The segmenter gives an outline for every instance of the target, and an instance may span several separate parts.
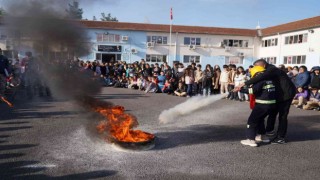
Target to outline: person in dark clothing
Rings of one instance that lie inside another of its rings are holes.
[[[276,108],[279,120],[279,124],[277,132],[277,136],[273,139],[272,143],[279,144],[283,144],[287,142],[285,138],[287,133],[288,122],[287,118],[290,109],[291,103],[296,93],[296,89],[294,84],[289,78],[286,73],[273,65],[269,64],[263,59],[259,59],[254,62],[254,66],[261,66],[266,69],[264,73],[259,76],[252,78],[244,83],[241,84],[234,89],[239,90],[245,85],[248,86],[255,83],[266,80],[272,80],[276,88],[276,104],[277,108]],[[276,114],[273,116],[269,116],[268,119],[267,126],[266,131],[267,129],[267,135],[272,135],[274,125],[276,118]]]
[[[315,88],[320,89],[320,66],[315,66],[317,67],[313,67],[312,71],[313,71],[311,75],[311,82],[309,86],[311,88]]]
[[[265,137],[266,132],[264,124],[264,118],[274,112],[276,107],[276,93],[274,84],[272,80],[261,80],[256,83],[252,84],[246,93],[253,94],[255,95],[255,105],[248,119],[246,133],[247,140],[241,140],[241,144],[256,147],[258,146],[257,142],[270,142],[270,140]],[[264,67],[258,66],[252,67],[251,73],[252,77],[258,76],[263,74],[263,71],[265,71]]]
[[[307,72],[307,67],[305,66],[300,66],[299,68],[299,72],[295,79],[295,84],[296,88],[300,87],[304,87],[302,88],[307,89],[308,86],[310,82],[310,75],[308,71]]]
[[[3,55],[2,56],[2,51],[0,48],[0,96],[2,97],[6,96],[4,95],[6,86],[6,80],[8,76],[9,78],[9,62],[7,57]]]

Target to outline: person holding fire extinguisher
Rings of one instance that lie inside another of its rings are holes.
[[[288,125],[288,119],[287,119],[292,101],[296,93],[296,89],[293,83],[285,72],[271,64],[267,63],[265,59],[259,59],[254,62],[254,66],[260,66],[266,68],[265,72],[258,76],[254,77],[242,84],[241,84],[234,88],[239,91],[243,86],[253,84],[265,80],[272,80],[275,84],[276,88],[277,102],[276,101],[277,106],[276,111],[278,112],[274,115],[268,117],[267,128],[266,126],[267,131],[267,135],[274,138],[271,143],[274,144],[284,144],[287,142],[286,137]],[[278,114],[279,125],[277,130],[274,129],[274,125],[276,120]]]
[[[276,92],[274,83],[270,80],[263,80],[251,85],[248,89],[243,89],[242,92],[249,93],[250,97],[250,102],[251,100],[250,107],[253,109],[248,119],[246,133],[247,140],[241,140],[241,144],[246,145],[253,147],[257,147],[258,145],[257,143],[263,142],[267,143],[271,141],[265,136],[266,132],[264,123],[264,119],[269,115],[276,112]],[[254,66],[250,71],[252,78],[261,75],[265,70],[265,68],[261,66]]]

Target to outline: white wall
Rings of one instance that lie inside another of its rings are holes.
[[[263,37],[262,40],[270,39],[274,38],[278,38],[278,45],[276,46],[266,47],[262,47],[261,43],[261,41],[259,46],[257,46],[258,55],[259,59],[261,57],[277,57],[277,64],[275,65],[283,64],[284,56],[306,55],[306,64],[303,65],[305,65],[309,68],[313,67],[311,66],[319,65],[320,61],[320,48],[319,44],[320,40],[320,28],[311,28],[315,32],[311,33],[309,30],[311,29],[306,30],[301,30],[287,33],[270,36]],[[303,43],[291,44],[285,44],[285,37],[295,35],[304,34],[307,33],[308,37],[307,42]],[[292,66],[296,65],[299,66],[303,64],[284,64],[287,65]]]
[[[168,45],[163,45],[155,44],[154,48],[147,48],[146,53],[147,54],[168,55],[169,63],[169,64],[174,60],[178,60],[183,61],[183,55],[200,56],[200,61],[208,62],[209,59],[216,59],[216,57],[225,56],[237,56],[241,53],[244,53],[245,58],[247,57],[252,58],[254,55],[254,44],[258,42],[259,40],[253,37],[239,36],[216,35],[200,34],[175,33],[172,33],[172,41],[171,39],[172,44],[169,53],[169,44],[170,34],[166,33],[148,32],[147,36],[168,36]],[[248,40],[249,46],[247,47],[231,47],[230,51],[226,51],[225,47],[221,47],[220,44],[225,39]],[[190,37],[201,38],[201,46],[196,46],[196,50],[191,50],[188,45],[184,45],[184,37]]]

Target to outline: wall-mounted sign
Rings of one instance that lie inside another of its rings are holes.
[[[103,45],[98,45],[98,51],[105,52],[122,52],[122,48],[121,46],[117,46]]]

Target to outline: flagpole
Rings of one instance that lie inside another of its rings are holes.
[[[171,43],[172,37],[172,20],[173,18],[172,9],[171,7],[170,16],[170,28],[169,43],[169,51],[168,55],[169,53],[168,62],[169,66],[170,64],[171,56],[170,58],[171,45],[172,41]]]

